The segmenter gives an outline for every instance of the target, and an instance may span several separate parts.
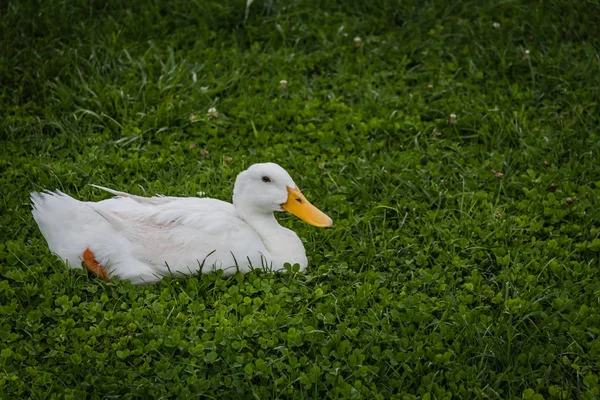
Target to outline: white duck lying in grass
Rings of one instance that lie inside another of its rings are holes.
[[[284,263],[299,264],[302,271],[308,266],[303,244],[294,232],[279,225],[273,213],[285,210],[318,227],[330,227],[333,221],[306,200],[288,173],[276,163],[254,164],[236,178],[233,194],[233,204],[210,198],[142,197],[95,186],[118,196],[101,202],[81,202],[61,192],[31,193],[33,216],[52,251],[62,258],[71,267],[78,268],[83,260],[86,268],[102,279],[110,281],[110,276],[116,276],[136,284],[154,283],[170,272],[188,274],[222,268],[225,273],[246,272],[252,268],[283,269]]]

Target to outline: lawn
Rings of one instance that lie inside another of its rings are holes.
[[[467,399],[595,399],[600,397],[600,8],[598,1],[525,1],[421,0],[276,1],[112,0],[7,0],[0,9],[0,397],[42,399],[158,398]],[[29,192],[57,188],[80,200],[97,201],[110,196],[88,185],[97,184],[140,195],[207,196],[230,201],[235,176],[254,162],[274,161],[288,170],[310,201],[334,219],[334,227],[320,230],[286,214],[277,217],[304,240],[310,264],[306,272],[275,274],[259,271],[224,279],[220,274],[167,278],[152,286],[132,286],[128,281],[103,282],[82,269],[68,269],[50,252],[30,213]]]

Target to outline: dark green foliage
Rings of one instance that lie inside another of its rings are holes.
[[[416,1],[256,1],[246,8],[246,1],[10,1],[0,4],[0,307],[0,398],[361,398],[366,399],[459,398],[592,399],[600,397],[600,200],[600,61],[600,8],[597,1],[568,2]],[[305,274],[252,273],[223,280],[218,274],[189,278],[170,277],[153,286],[133,287],[127,282],[103,283],[81,270],[69,270],[50,254],[30,214],[29,191],[58,188],[83,201],[107,198],[86,184],[95,183],[138,194],[193,196],[201,190],[211,197],[230,199],[234,177],[251,163],[274,160],[288,170],[311,201],[334,219],[334,228],[320,231],[286,215],[279,219],[305,239],[311,265]],[[218,108],[218,119],[206,117],[210,106]]]

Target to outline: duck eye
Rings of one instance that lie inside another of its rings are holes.
[[[271,179],[269,177],[265,176],[263,176],[262,179],[262,181],[267,183],[271,182]]]

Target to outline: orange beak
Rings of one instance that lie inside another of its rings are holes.
[[[319,227],[329,227],[333,225],[332,219],[314,206],[305,198],[298,188],[293,189],[287,186],[288,196],[287,201],[281,205],[281,208],[293,214],[309,224]]]

